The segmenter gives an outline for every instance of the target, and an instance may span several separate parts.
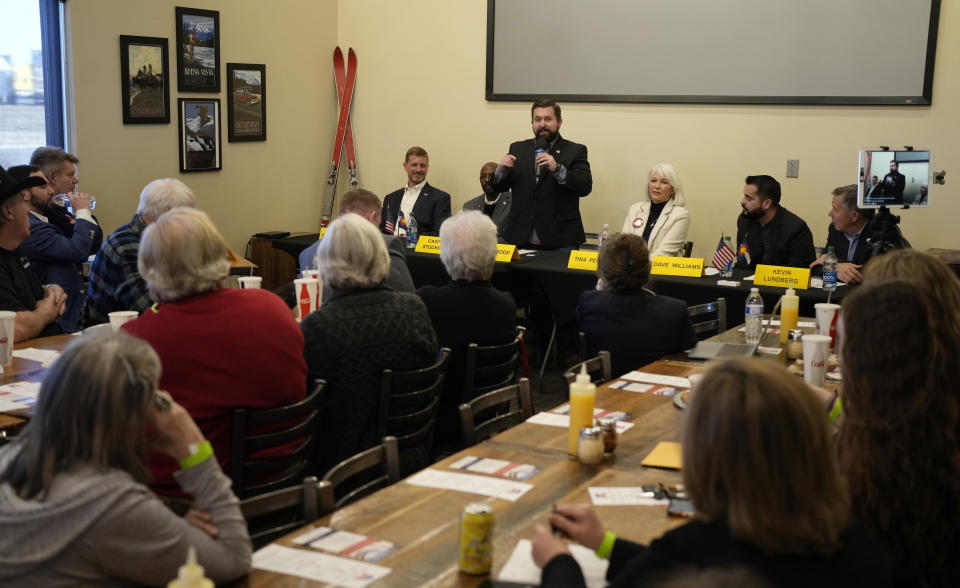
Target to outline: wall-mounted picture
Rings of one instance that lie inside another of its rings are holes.
[[[228,141],[266,141],[266,117],[265,64],[255,64],[227,63],[228,121]]]
[[[179,120],[180,172],[221,170],[221,158],[220,99],[186,99],[180,98],[178,102]]]
[[[120,35],[122,107],[123,124],[165,124],[170,122],[170,107],[168,75],[168,42],[165,38]]]
[[[220,64],[219,49],[220,45],[219,12],[215,11],[176,7],[176,29],[178,90],[182,92],[198,91],[216,93],[220,91],[220,81],[219,68]]]

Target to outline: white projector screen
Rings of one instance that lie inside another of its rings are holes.
[[[941,0],[488,0],[486,94],[487,100],[532,100],[546,96],[565,101],[889,105],[929,105]]]

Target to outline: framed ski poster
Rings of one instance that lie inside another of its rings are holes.
[[[203,92],[220,93],[220,43],[219,12],[215,11],[176,7],[176,45],[178,90],[182,92]]]
[[[220,170],[222,167],[220,99],[186,99],[180,98],[178,102],[180,172],[207,171]]]
[[[226,63],[227,82],[228,132],[228,141],[266,141],[266,107],[265,64]]]

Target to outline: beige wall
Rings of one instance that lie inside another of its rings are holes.
[[[72,0],[68,3],[70,50],[74,75],[75,141],[71,146],[80,158],[80,187],[98,197],[97,215],[107,232],[128,221],[135,209],[143,185],[158,177],[178,177],[195,190],[202,208],[209,212],[233,248],[240,253],[251,233],[269,230],[311,230],[319,224],[321,194],[336,115],[336,99],[332,81],[331,53],[336,42],[337,8],[335,0],[232,0],[228,2],[208,0]],[[169,39],[171,71],[175,66],[175,38],[174,7],[180,5],[220,11],[221,41],[221,93],[177,93],[175,77],[171,85],[171,123],[167,125],[123,125],[121,111],[119,41],[120,34],[162,37]],[[178,163],[177,98],[220,97],[223,130],[222,171],[180,174]],[[226,140],[226,62],[266,63],[267,142],[231,143]]]
[[[933,187],[934,209],[904,211],[902,228],[916,247],[960,246],[954,234],[960,203],[952,194],[960,178],[956,163],[960,150],[956,131],[960,106],[960,8],[955,2],[942,4],[932,108],[651,105],[615,104],[610,105],[564,104],[563,135],[587,145],[594,174],[594,192],[580,203],[587,230],[597,231],[603,222],[618,230],[629,206],[642,192],[648,167],[661,160],[679,166],[693,218],[689,238],[695,242],[694,254],[710,257],[721,232],[735,232],[744,175],[768,172],[784,184],[784,205],[808,220],[818,245],[825,242],[828,223],[829,192],[834,186],[856,182],[858,148],[883,144],[925,146],[935,149],[935,168],[949,170],[946,187]],[[384,0],[341,0],[337,8],[339,44],[356,48],[360,62],[354,117],[363,185],[382,195],[400,186],[405,178],[400,166],[405,148],[419,143],[432,155],[428,181],[452,193],[455,208],[480,192],[478,178],[482,162],[500,159],[511,141],[531,136],[528,103],[487,102],[484,98],[486,7],[485,0],[423,0],[401,3]],[[800,159],[800,178],[784,179],[787,158]],[[546,34],[531,23],[531,42],[539,44]]]

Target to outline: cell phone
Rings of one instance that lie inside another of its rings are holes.
[[[693,505],[690,500],[682,499],[670,499],[667,510],[668,515],[687,518],[693,517],[695,513]]]

